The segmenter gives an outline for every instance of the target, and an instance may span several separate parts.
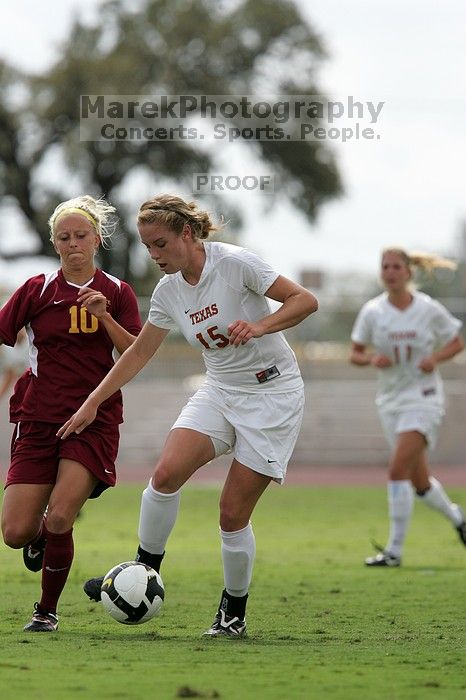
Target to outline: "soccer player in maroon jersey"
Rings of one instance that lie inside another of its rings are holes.
[[[134,341],[141,328],[136,297],[129,285],[97,268],[94,255],[113,233],[113,206],[86,195],[60,204],[49,220],[52,242],[62,264],[57,271],[32,277],[18,289],[0,311],[0,343],[14,345],[19,329],[25,327],[29,343],[30,368],[18,379],[10,404],[10,419],[15,425],[12,441],[11,462],[6,481],[2,515],[3,541],[12,548],[22,548],[25,565],[32,571],[42,571],[42,595],[30,622],[23,629],[34,632],[54,631],[58,628],[57,605],[73,561],[72,529],[76,516],[87,499],[96,497],[116,482],[114,462],[117,454],[122,410],[121,392],[116,392],[101,405],[97,420],[90,429],[64,442],[55,437],[58,428],[100,382],[114,365],[113,351],[124,352]]]

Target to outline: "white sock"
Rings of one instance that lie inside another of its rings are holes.
[[[413,507],[414,498],[412,486],[410,480],[402,480],[398,481],[389,481],[387,485],[387,491],[390,522],[390,528],[389,539],[385,549],[390,553],[397,557],[401,556],[403,546]]]
[[[458,505],[451,502],[444,490],[440,482],[435,477],[429,477],[430,487],[424,494],[418,496],[426,505],[442,513],[457,527],[462,523],[464,518]]]
[[[252,577],[252,573],[256,550],[255,539],[251,524],[250,522],[245,528],[234,532],[226,532],[220,529],[222,541],[222,555],[224,574],[225,589],[231,596],[241,597],[247,595]]]
[[[175,523],[178,513],[180,498],[180,490],[174,493],[168,494],[161,493],[154,489],[150,480],[147,488],[143,491],[141,502],[139,528],[138,532],[141,547],[147,552],[151,554],[161,554],[164,552],[166,543]]]

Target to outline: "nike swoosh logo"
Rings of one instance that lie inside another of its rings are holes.
[[[272,460],[268,459],[268,461],[267,459],[268,463],[272,463],[276,462],[276,460]]]
[[[52,302],[55,304],[59,304],[63,302],[65,300],[63,299],[61,300]]]
[[[27,556],[32,559],[34,559],[36,558],[44,552],[42,550],[32,551],[30,548],[27,554],[27,555]]]
[[[56,568],[52,568],[48,566],[45,566],[46,570],[52,572],[57,572],[64,571],[68,569],[68,567]]]
[[[190,307],[189,309],[184,311],[185,314],[188,314],[190,310]]]
[[[113,471],[111,470],[104,469],[105,473],[112,474],[113,474]]]

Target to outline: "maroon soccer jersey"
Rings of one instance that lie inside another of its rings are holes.
[[[42,274],[31,278],[20,287],[0,310],[0,337],[6,345],[15,345],[18,329],[25,327],[28,335],[30,352],[30,369],[18,380],[10,405],[10,421],[40,421],[54,423],[62,423],[72,415],[113,366],[113,344],[102,323],[76,301],[80,286],[66,281],[61,270],[46,275]],[[129,285],[98,269],[92,280],[85,285],[103,293],[109,302],[108,311],[117,322],[130,333],[137,335],[142,328],[135,295]],[[122,423],[122,398],[119,390],[100,406],[97,419],[106,423]]]

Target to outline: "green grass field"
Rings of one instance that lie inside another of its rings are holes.
[[[131,700],[188,697],[236,699],[427,700],[431,699],[465,700],[466,680],[464,669],[466,552],[448,521],[417,503],[401,569],[366,570],[361,563],[370,551],[370,537],[385,541],[387,523],[384,489],[271,487],[257,507],[253,523],[257,542],[257,559],[248,609],[248,638],[244,640],[204,639],[200,635],[213,619],[223,583],[217,522],[218,489],[191,487],[184,490],[179,518],[169,544],[162,572],[167,593],[162,616],[141,626],[130,627],[119,624],[106,615],[100,605],[89,603],[81,590],[82,581],[134,556],[141,487],[122,485],[87,506],[75,529],[76,554],[73,568],[60,605],[60,631],[55,634],[35,635],[21,632],[39,595],[39,575],[24,570],[20,553],[1,547],[0,693],[3,700],[30,698],[57,700],[97,698]],[[449,489],[451,496],[465,504],[466,490]]]

